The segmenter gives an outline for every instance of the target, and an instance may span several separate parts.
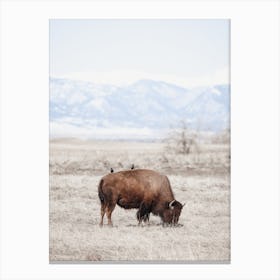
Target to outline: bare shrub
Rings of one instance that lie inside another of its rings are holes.
[[[199,151],[197,139],[198,135],[198,133],[190,130],[187,125],[186,121],[181,121],[180,125],[178,128],[172,129],[172,130],[169,134],[169,136],[165,140],[166,146],[166,150],[170,152],[174,152],[180,154],[188,154]]]
[[[229,144],[230,142],[230,130],[231,129],[227,128],[225,129],[219,133],[218,133],[212,137],[212,144]]]

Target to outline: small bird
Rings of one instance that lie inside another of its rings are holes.
[[[113,168],[111,168],[110,171],[112,174],[114,172]]]
[[[132,171],[134,168],[134,164],[132,164],[131,169]]]

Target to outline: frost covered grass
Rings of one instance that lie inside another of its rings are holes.
[[[200,153],[198,162],[194,155],[189,156],[166,153],[162,143],[110,142],[103,142],[68,140],[50,141],[50,261],[199,261],[230,261],[230,185],[228,151],[227,147],[212,147]],[[164,173],[169,177],[176,199],[186,204],[181,214],[178,227],[162,227],[159,217],[151,215],[150,220],[150,225],[138,226],[136,218],[136,210],[125,210],[116,206],[112,216],[114,227],[99,227],[100,215],[100,204],[97,193],[97,186],[102,175],[108,173],[111,166],[117,171],[129,168],[132,162],[136,167],[153,169]]]

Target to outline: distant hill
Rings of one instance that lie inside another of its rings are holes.
[[[192,89],[183,88],[176,85],[160,81],[146,80],[140,80],[128,86],[119,86],[95,84],[87,82],[76,81],[64,79],[50,78],[50,130],[51,136],[72,137],[83,136],[87,138],[91,137],[98,138],[115,138],[123,138],[127,134],[128,138],[144,138],[156,133],[159,138],[160,132],[167,131],[171,126],[176,127],[181,120],[185,120],[190,128],[216,132],[224,129],[229,126],[230,109],[230,90],[229,85],[218,85],[211,87],[204,87]]]

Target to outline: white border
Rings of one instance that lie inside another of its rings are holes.
[[[1,279],[106,279],[110,278],[123,279],[279,279],[279,220],[279,107],[279,1],[172,1],[113,2],[75,1],[1,1],[1,247]],[[231,18],[231,24],[232,142],[232,251],[231,264],[225,265],[53,265],[48,264],[48,22],[49,18]]]

